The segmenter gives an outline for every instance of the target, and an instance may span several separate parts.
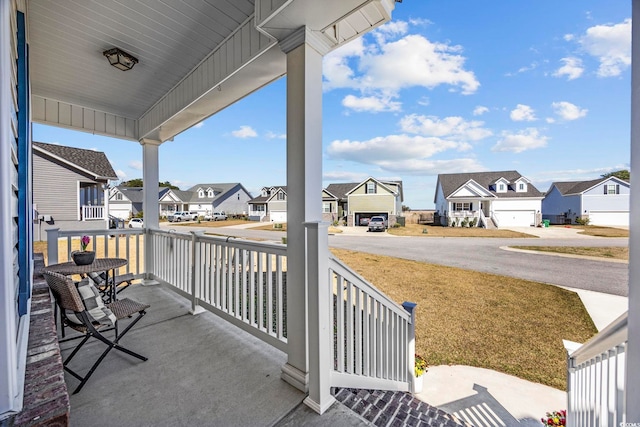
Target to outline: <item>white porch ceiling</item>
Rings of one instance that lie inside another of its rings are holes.
[[[133,140],[148,138],[165,141],[286,73],[286,58],[277,43],[304,25],[324,37],[326,44],[334,47],[387,21],[395,0],[189,0],[30,0],[27,4],[30,52],[30,70],[34,121]],[[109,65],[102,52],[116,46],[140,60],[132,70],[123,72]]]

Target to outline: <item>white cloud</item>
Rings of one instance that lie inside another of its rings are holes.
[[[583,49],[589,54],[596,58],[600,63],[598,70],[597,75],[601,77],[612,77],[620,75],[622,71],[628,68],[631,63],[631,19],[629,18],[620,23],[608,25],[597,25],[587,29],[586,33],[578,39]]]
[[[488,170],[475,159],[471,158],[462,158],[458,159],[438,160],[414,159],[409,159],[399,162],[381,162],[379,166],[387,171],[400,173],[404,175],[412,175],[433,176],[442,173],[453,173],[478,172]]]
[[[540,135],[538,130],[534,128],[528,128],[524,130],[516,133],[507,131],[503,131],[501,135],[501,139],[492,147],[492,151],[501,152],[510,152],[519,153],[527,150],[545,147],[549,138],[544,136]]]
[[[323,173],[323,181],[328,181],[351,182],[361,182],[367,178],[368,178],[369,174],[363,172],[339,171],[328,171]]]
[[[127,174],[123,171],[119,169],[115,171],[116,173],[116,175],[120,181],[124,181],[127,180]]]
[[[465,141],[469,140],[476,141],[483,139],[492,135],[491,131],[483,127],[484,122],[480,121],[466,121],[460,117],[446,117],[442,119],[432,116],[427,116],[412,114],[401,119],[400,124],[402,131],[410,133],[433,137],[441,137],[445,138]]]
[[[522,73],[536,69],[538,67],[538,63],[536,62],[534,62],[530,64],[530,65],[522,67],[518,69],[518,73]]]
[[[136,170],[143,170],[143,165],[141,161],[130,161],[128,164],[129,167]]]
[[[437,153],[452,149],[456,149],[461,147],[466,148],[466,144],[430,137],[402,135],[389,135],[382,137],[378,137],[365,141],[338,140],[332,141],[327,150],[328,155],[335,159],[348,160],[368,164],[379,164],[409,159],[430,157]]]
[[[553,74],[553,76],[560,77],[566,76],[568,80],[573,80],[580,77],[584,71],[582,60],[578,58],[574,57],[568,57],[560,59],[564,65],[557,69]]]
[[[204,126],[204,121],[202,121],[198,123],[193,126],[193,128],[200,128]]]
[[[480,85],[473,72],[464,69],[465,59],[461,54],[463,48],[447,43],[432,42],[421,35],[414,34],[404,35],[407,30],[406,22],[396,22],[383,26],[374,32],[374,42],[367,43],[360,38],[326,55],[323,62],[324,90],[330,90],[342,88],[359,91],[363,98],[374,96],[380,99],[391,99],[397,97],[401,90],[413,87],[421,87],[432,89],[441,85],[448,85],[453,90],[466,94],[475,93]]]
[[[400,36],[407,34],[409,25],[407,22],[398,20],[400,21],[391,21],[385,24],[373,31],[373,34],[379,44],[385,43],[387,39]]]
[[[286,134],[279,134],[272,131],[268,131],[265,135],[266,138],[269,139],[286,139]]]
[[[484,106],[477,106],[473,111],[473,115],[476,116],[482,115],[483,114],[489,112],[489,108]]]
[[[401,107],[401,103],[396,101],[392,101],[390,97],[369,96],[359,97],[352,95],[348,95],[342,100],[342,105],[355,111],[360,112],[365,112],[365,111],[377,113],[377,112],[394,111],[400,111]]]
[[[575,105],[565,101],[560,102],[556,102],[552,103],[552,107],[554,110],[555,114],[559,116],[562,120],[569,121],[576,120],[580,118],[585,117],[588,111],[587,109],[582,109]]]
[[[534,110],[530,106],[522,104],[517,104],[517,107],[511,111],[510,116],[511,120],[516,121],[534,121],[538,119],[535,117]]]
[[[243,125],[237,130],[231,132],[231,133],[234,137],[241,138],[248,138],[257,137],[257,133],[251,126]]]

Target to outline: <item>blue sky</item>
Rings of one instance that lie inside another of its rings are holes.
[[[450,0],[444,1],[405,0],[397,5],[390,23],[324,57],[323,175],[325,186],[333,182],[359,182],[369,176],[404,181],[405,204],[414,209],[432,208],[437,174],[514,169],[530,179],[539,190],[546,191],[552,181],[594,179],[607,172],[629,168],[631,2],[590,0],[487,1]],[[160,181],[169,181],[183,189],[204,182],[240,182],[256,196],[262,186],[286,184],[286,125],[285,82],[282,78],[160,146]],[[142,177],[142,147],[136,143],[35,124],[33,140],[104,151],[122,180]]]

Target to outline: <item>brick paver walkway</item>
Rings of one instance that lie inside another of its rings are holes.
[[[472,427],[471,425],[414,397],[410,393],[375,390],[344,388],[334,388],[334,395],[336,399],[374,425],[380,427],[386,426],[391,427],[401,427],[405,426],[418,427]]]

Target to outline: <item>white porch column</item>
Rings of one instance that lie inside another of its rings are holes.
[[[142,139],[140,142],[143,148],[143,201],[144,227],[150,229],[159,229],[159,202],[158,198],[159,192],[159,158],[158,156],[160,141],[146,139]],[[146,277],[149,280],[148,274],[153,271],[153,251],[150,234],[146,232],[145,237],[144,266]]]
[[[322,215],[322,56],[327,50],[312,32],[303,27],[280,43],[281,48],[287,55],[287,256],[287,322],[288,360],[282,371],[282,378],[295,387],[306,392],[309,388],[309,375],[307,295],[306,282],[307,274],[305,222],[321,222]],[[324,253],[317,256],[328,256]]]
[[[108,183],[103,184],[103,199],[104,217],[106,225],[106,227],[108,230],[110,225],[109,208],[109,198],[110,192],[109,181],[106,182]]]
[[[631,127],[631,169],[630,206],[630,216],[629,259],[634,260],[640,256],[640,0],[632,0],[632,62]],[[628,339],[626,377],[626,421],[630,423],[640,423],[640,370],[640,262],[629,262],[629,286]]]
[[[330,316],[333,300],[333,294],[329,281],[328,256],[328,222],[306,222],[307,254],[308,323],[309,395],[305,398],[304,403],[318,413],[322,414],[333,404],[335,400],[330,391],[330,378],[333,361],[333,357],[329,343],[331,342],[333,327]]]

